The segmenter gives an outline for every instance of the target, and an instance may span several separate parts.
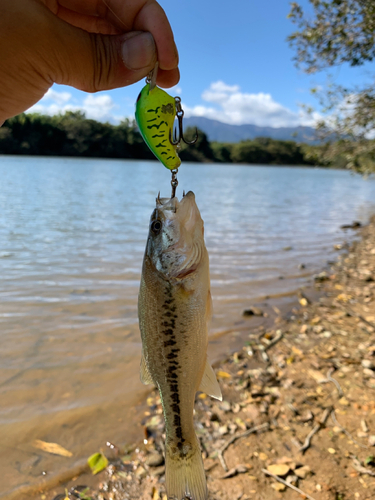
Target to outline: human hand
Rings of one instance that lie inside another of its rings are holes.
[[[157,84],[163,87],[171,87],[179,81],[178,54],[169,22],[163,10],[155,0],[11,0],[0,0],[0,125],[8,118],[24,111],[40,100],[53,83],[69,85],[87,92],[112,89],[133,84],[147,75],[158,60],[159,64]]]

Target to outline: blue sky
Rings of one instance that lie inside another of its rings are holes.
[[[292,60],[294,53],[286,41],[287,36],[294,30],[294,26],[287,17],[290,8],[289,1],[280,0],[160,0],[173,28],[180,56],[181,79],[176,89],[169,90],[172,95],[180,95],[186,115],[201,115],[229,123],[237,124],[250,123],[262,126],[292,126],[311,123],[311,119],[301,109],[300,104],[318,105],[315,99],[310,93],[309,88],[327,83],[327,74],[307,75],[295,67]],[[33,111],[52,113],[69,109],[83,109],[88,117],[116,123],[125,117],[133,117],[135,99],[143,85],[143,81],[129,87],[90,95],[65,86],[54,85],[42,101],[32,108]],[[371,65],[355,69],[347,67],[336,68],[330,71],[335,82],[344,84],[357,83],[368,80]],[[308,0],[300,0],[300,4],[309,7]]]

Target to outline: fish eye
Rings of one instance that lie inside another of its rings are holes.
[[[162,227],[162,225],[161,221],[157,219],[158,220],[154,220],[151,225],[151,230],[155,235],[159,234]]]

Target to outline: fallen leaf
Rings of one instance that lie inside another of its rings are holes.
[[[33,446],[46,452],[49,453],[53,454],[67,457],[71,457],[73,454],[58,444],[56,443],[51,443],[40,440],[35,440],[33,444]]]
[[[90,456],[88,460],[88,464],[91,470],[94,475],[100,472],[106,468],[108,464],[108,461],[104,454],[98,452]]]
[[[285,464],[272,464],[267,467],[267,469],[268,471],[275,475],[279,476],[283,476],[287,475],[290,469],[289,465]]]
[[[315,379],[315,381],[319,383],[324,380],[326,380],[326,376],[317,370],[313,370],[312,369],[308,370],[308,375],[314,379]]]
[[[286,487],[287,486],[281,483],[277,482],[278,483],[272,483],[271,486],[273,489],[280,492],[285,491]]]
[[[229,373],[222,371],[218,371],[217,373],[217,377],[222,378],[231,378],[231,375]]]
[[[350,402],[344,397],[342,397],[341,399],[340,397],[339,403],[344,406],[350,406]]]
[[[353,297],[350,295],[343,293],[339,294],[336,298],[338,300],[343,302],[347,302],[351,300]]]
[[[306,465],[294,470],[294,474],[299,477],[299,478],[304,479],[311,473],[311,470],[309,466]]]

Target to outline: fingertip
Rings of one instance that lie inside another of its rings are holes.
[[[163,88],[168,88],[172,87],[178,83],[180,79],[180,75],[179,68],[175,68],[170,70],[159,69],[157,77],[157,85]]]

